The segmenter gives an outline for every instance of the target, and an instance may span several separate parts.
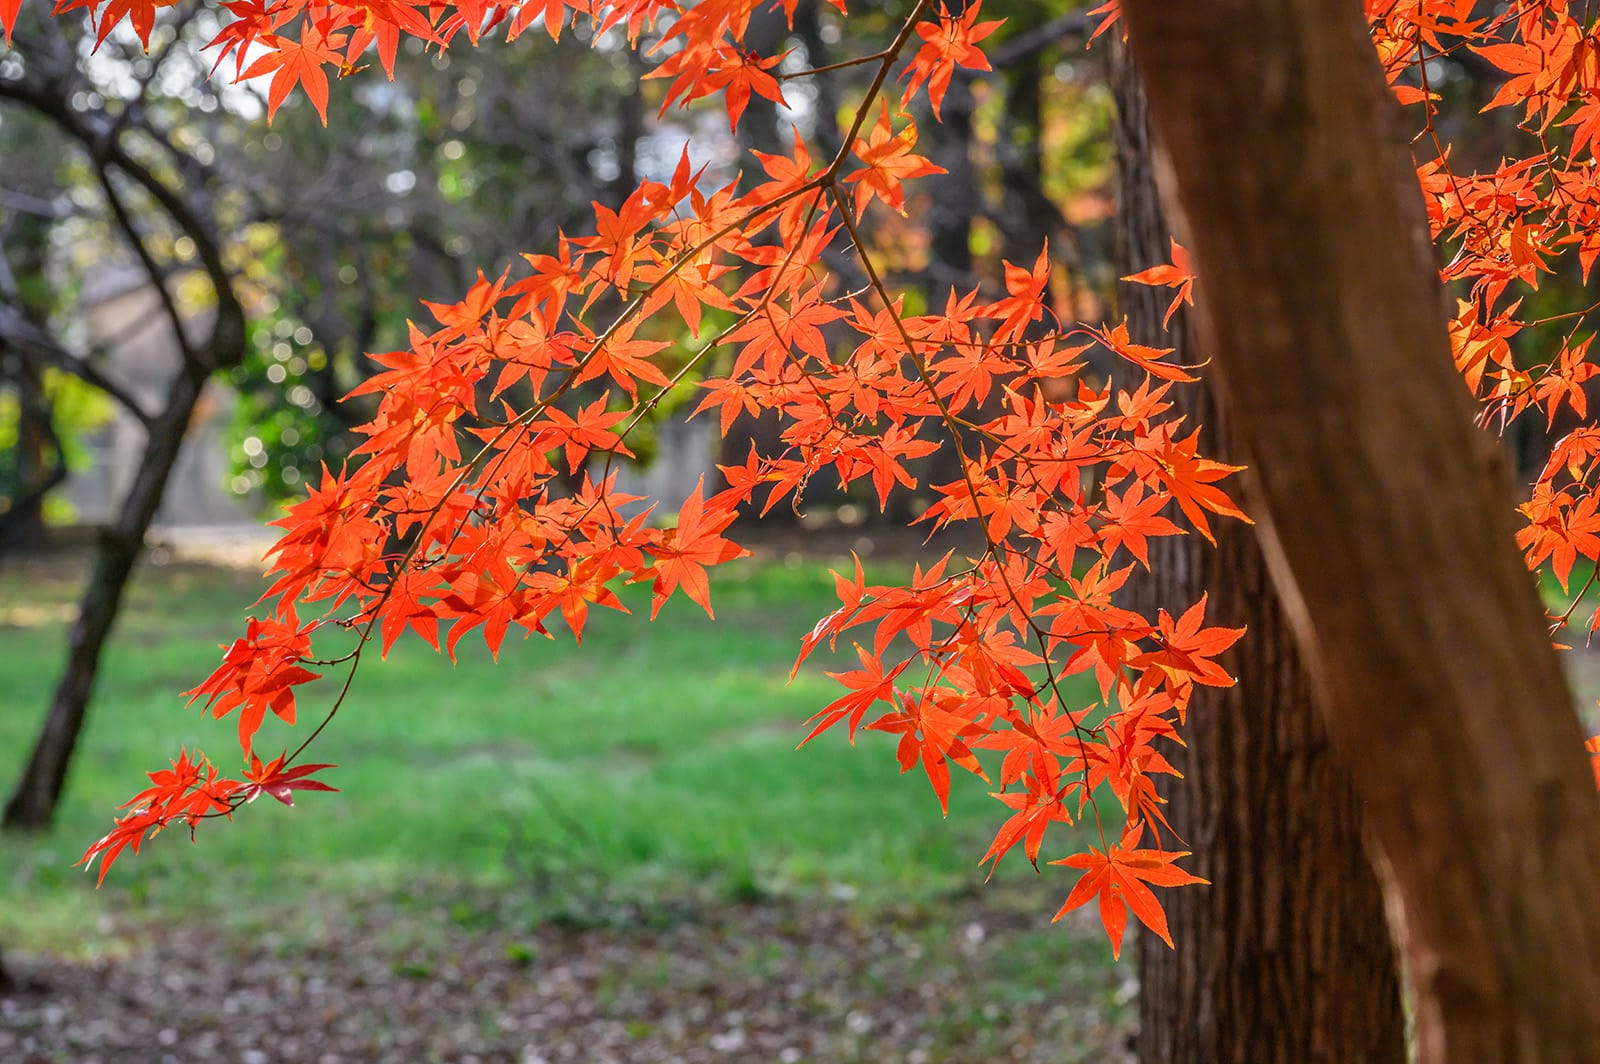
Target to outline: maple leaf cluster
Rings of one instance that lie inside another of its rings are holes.
[[[1049,825],[1100,819],[1100,804],[1115,801],[1114,841],[1063,862],[1084,872],[1066,908],[1097,898],[1116,948],[1128,908],[1165,938],[1165,921],[1148,888],[1186,884],[1152,777],[1175,771],[1159,748],[1175,742],[1194,685],[1232,683],[1216,659],[1241,632],[1205,626],[1203,599],[1180,617],[1145,617],[1112,601],[1154,538],[1185,533],[1177,518],[1209,538],[1211,516],[1243,517],[1218,484],[1234,469],[1202,457],[1197,430],[1173,416],[1169,390],[1193,379],[1164,349],[1134,342],[1125,323],[1096,328],[1058,321],[1051,309],[1051,257],[1006,266],[1001,289],[950,290],[938,312],[911,315],[886,282],[861,232],[870,211],[905,211],[905,183],[940,171],[919,153],[912,110],[920,99],[936,114],[956,68],[988,69],[979,44],[998,27],[970,3],[958,15],[923,0],[880,53],[842,151],[818,161],[797,133],[790,153],[756,154],[750,171],[717,188],[683,156],[669,181],[645,181],[616,208],[595,204],[592,231],[560,235],[553,253],[526,255],[520,269],[477,281],[458,302],[426,305],[433,324],[413,323],[407,349],[374,356],[382,370],[355,391],[377,401],[354,464],[324,475],[282,518],[263,613],[191,696],[235,724],[250,770],[237,782],[183,756],[85,856],[106,866],[167,824],[227,815],[250,797],[324,787],[294,751],[261,763],[253,743],[268,713],[292,725],[303,693],[332,665],[354,671],[370,644],[384,654],[408,630],[449,655],[474,631],[496,655],[511,631],[549,636],[558,621],[580,641],[591,607],[624,610],[616,584],[649,583],[653,615],[677,592],[711,613],[709,569],[747,553],[725,536],[738,513],[794,504],[822,469],[845,487],[864,480],[880,503],[922,483],[917,462],[941,447],[954,451],[959,478],[928,486],[936,499],[919,518],[931,531],[970,523],[986,546],[977,557],[942,560],[900,587],[869,584],[860,568],[837,581],[841,605],[805,638],[796,668],[820,643],[855,637],[861,670],[836,675],[846,692],[814,718],[808,741],[838,724],[894,735],[901,771],[920,770],[947,809],[953,767],[989,780],[1006,815],[984,859],[996,864],[1019,843],[1037,865]],[[636,38],[653,30],[668,106],[718,94],[733,126],[753,94],[782,99],[772,57],[748,53],[742,38],[755,0],[430,6],[236,1],[216,47],[244,77],[271,72],[271,110],[298,84],[323,113],[327,67],[349,72],[370,47],[388,68],[401,33],[438,45],[509,20],[511,36],[537,20],[554,36],[573,15]],[[616,465],[635,426],[690,374],[702,374],[697,414],[715,418],[725,434],[739,418],[777,415],[783,427],[776,446],[723,469],[721,490],[703,484],[664,522],[653,505],[616,489]],[[870,282],[851,292],[818,263],[838,252],[855,254]],[[136,6],[87,2],[104,32],[125,17],[143,37],[150,25]],[[1101,698],[1090,707],[1068,702],[1062,680],[1092,674]],[[1082,370],[1093,347],[1123,367],[1093,383]],[[311,641],[344,637],[352,646],[337,658],[315,659]],[[979,759],[987,750],[1000,761],[993,781]],[[885,88],[897,72],[903,86],[892,108]],[[706,311],[732,323],[707,335]],[[687,354],[662,337],[694,336]]]
[[[1531,569],[1549,563],[1564,590],[1577,559],[1600,559],[1600,498],[1600,430],[1590,417],[1586,384],[1600,373],[1591,351],[1596,304],[1539,318],[1524,311],[1529,297],[1575,257],[1575,280],[1586,285],[1600,250],[1600,174],[1593,157],[1600,126],[1600,31],[1586,5],[1554,0],[1512,2],[1490,11],[1467,0],[1435,0],[1422,4],[1367,0],[1367,12],[1388,77],[1401,101],[1419,108],[1418,170],[1433,235],[1446,252],[1441,276],[1458,294],[1449,328],[1458,369],[1481,406],[1480,421],[1500,433],[1525,413],[1542,412],[1544,431],[1563,426],[1520,512],[1526,522],[1518,537]],[[1503,157],[1492,171],[1467,172],[1457,168],[1434,126],[1443,100],[1429,80],[1429,61],[1467,52],[1493,67],[1503,79],[1484,109],[1515,108],[1527,151]],[[1582,601],[1587,583],[1553,622],[1568,622]],[[1600,627],[1599,609],[1588,617],[1588,632]]]
[[[103,883],[108,870],[125,848],[137,854],[143,842],[173,824],[188,826],[192,834],[201,820],[216,817],[230,818],[234,809],[266,793],[286,805],[292,805],[294,790],[338,791],[335,787],[310,777],[323,770],[338,767],[330,764],[303,764],[288,768],[284,754],[265,764],[252,755],[242,780],[226,779],[202,752],[194,760],[185,748],[167,769],[148,773],[150,785],[121,806],[130,812],[116,819],[112,830],[90,846],[79,863],[85,864],[100,859],[99,883]]]
[[[1125,322],[1090,326],[1056,318],[1048,248],[1031,263],[1007,263],[1000,289],[949,290],[935,312],[910,314],[876,262],[862,228],[871,211],[905,211],[907,183],[940,170],[918,152],[914,110],[924,102],[935,118],[956,69],[988,70],[980,44],[998,28],[974,0],[956,12],[919,0],[884,49],[853,62],[873,72],[839,152],[817,160],[797,133],[789,153],[755,153],[749,170],[717,188],[683,156],[668,181],[645,180],[617,207],[595,204],[592,231],[568,235],[412,324],[407,349],[374,356],[383,370],[356,391],[377,401],[354,464],[324,475],[280,520],[264,612],[192,694],[219,717],[234,714],[249,770],[235,782],[183,754],[84,857],[108,865],[164,826],[224,815],[261,792],[287,801],[295,789],[326,789],[294,750],[262,763],[252,746],[268,712],[290,724],[317,670],[342,665],[344,689],[371,644],[384,653],[408,631],[449,655],[474,631],[497,656],[510,632],[550,636],[559,624],[581,640],[591,607],[624,610],[617,584],[649,583],[653,617],[676,592],[711,613],[709,570],[747,553],[726,536],[738,514],[796,504],[816,473],[868,484],[877,500],[921,486],[935,498],[918,520],[931,531],[967,524],[984,544],[974,557],[947,556],[900,585],[869,584],[861,566],[835,578],[840,605],[804,638],[795,668],[821,645],[851,640],[860,668],[831,674],[844,692],[815,715],[806,742],[837,727],[891,734],[901,772],[919,771],[947,809],[954,768],[988,780],[1004,817],[983,859],[995,866],[1016,847],[1037,867],[1053,824],[1097,824],[1100,845],[1053,861],[1079,872],[1061,913],[1094,901],[1116,952],[1131,912],[1170,944],[1157,890],[1197,883],[1164,817],[1155,777],[1169,774],[1194,688],[1232,683],[1218,659],[1243,632],[1206,624],[1204,597],[1177,615],[1145,616],[1120,605],[1117,594],[1157,537],[1210,532],[1213,518],[1244,518],[1221,485],[1236,469],[1205,458],[1196,428],[1173,414],[1172,392],[1194,379],[1165,349],[1135,341]],[[1436,236],[1453,251],[1443,277],[1466,290],[1451,327],[1464,379],[1502,424],[1531,408],[1586,417],[1590,337],[1573,330],[1553,359],[1519,364],[1510,341],[1522,329],[1515,289],[1535,289],[1561,250],[1575,249],[1586,275],[1600,249],[1600,197],[1593,158],[1595,28],[1560,1],[1515,3],[1488,19],[1469,0],[1367,1],[1375,42],[1399,97],[1435,113],[1426,59],[1466,47],[1510,76],[1491,106],[1517,105],[1542,151],[1487,174],[1454,174],[1442,145],[1418,167]],[[329,74],[350,74],[371,51],[389,72],[402,35],[436,47],[504,25],[512,38],[537,23],[555,38],[576,17],[650,47],[668,106],[716,97],[735,127],[753,95],[783,101],[777,57],[750,52],[743,35],[761,0],[538,0],[413,4],[391,0],[229,0],[216,48],[241,77],[268,76],[271,112],[298,86],[325,117]],[[743,417],[776,417],[777,445],[722,468],[670,514],[615,487],[630,434],[671,391],[692,380],[724,435]],[[1561,439],[1524,510],[1529,563],[1551,561],[1564,583],[1577,558],[1600,556],[1600,429],[1584,425]],[[1193,298],[1194,269],[1177,243],[1171,258],[1128,279],[1175,290],[1169,316]],[[158,2],[68,0],[96,16],[100,38],[124,19],[145,39]],[[960,476],[924,486],[919,461],[943,447]],[[852,291],[820,263],[854,254],[867,281]],[[1063,680],[1092,676],[1098,700],[1073,702]],[[314,659],[312,637],[349,640],[341,657]],[[1095,379],[1083,371],[1093,349],[1117,368]]]

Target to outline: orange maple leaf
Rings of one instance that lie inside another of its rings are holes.
[[[922,21],[915,28],[923,43],[901,76],[909,81],[900,101],[901,110],[905,108],[920,87],[925,84],[935,120],[941,119],[941,104],[957,66],[984,71],[992,69],[987,57],[976,45],[1005,23],[1004,19],[976,23],[981,7],[981,0],[974,0],[960,18],[951,14],[948,6],[942,4],[937,23]]]
[[[1187,851],[1170,851],[1124,848],[1137,841],[1139,832],[1135,829],[1105,851],[1096,848],[1051,863],[1080,869],[1084,872],[1053,919],[1057,920],[1094,898],[1098,898],[1102,922],[1110,940],[1114,957],[1119,957],[1129,909],[1169,946],[1173,946],[1163,908],[1149,886],[1170,887],[1209,882],[1175,866],[1174,861],[1189,855]]]
[[[1073,823],[1073,816],[1063,797],[1079,785],[1071,781],[1061,790],[1057,789],[1052,778],[1031,774],[1026,777],[1026,792],[990,793],[997,799],[1015,811],[1000,828],[980,863],[993,861],[987,878],[991,878],[1001,860],[1019,841],[1023,842],[1025,856],[1036,869],[1044,835],[1051,823]]]
[[[952,711],[951,706],[960,706],[962,700],[958,696],[906,693],[901,694],[901,708],[867,725],[868,729],[900,734],[897,756],[903,774],[920,762],[940,803],[943,812],[948,815],[950,777],[947,762],[952,761],[983,779],[989,780],[966,741],[987,734],[987,728],[959,711]]]
[[[1203,685],[1224,687],[1233,685],[1233,678],[1213,660],[1245,634],[1245,628],[1202,627],[1208,595],[1203,594],[1176,622],[1164,609],[1159,611],[1156,638],[1160,645],[1157,649],[1138,656],[1130,663],[1137,668],[1153,667],[1166,677],[1169,684],[1175,686],[1192,681]]]
[[[300,85],[316,109],[323,125],[327,125],[328,80],[323,66],[342,69],[344,59],[335,49],[344,43],[344,33],[324,35],[308,21],[304,25],[301,41],[278,35],[262,35],[259,42],[271,50],[262,55],[239,76],[241,81],[272,74],[268,92],[268,124],[295,86]]]
[[[661,607],[674,590],[680,588],[711,617],[715,617],[709,601],[709,585],[705,567],[747,556],[750,552],[720,535],[733,521],[736,514],[732,509],[707,511],[703,499],[703,476],[680,510],[676,527],[663,533],[661,543],[650,551],[655,556],[653,594],[651,618],[655,619]]]
[[[1193,287],[1195,279],[1188,253],[1176,240],[1170,239],[1171,263],[1158,265],[1137,273],[1122,277],[1122,281],[1153,286],[1175,287],[1176,293],[1163,318],[1162,324],[1164,329],[1181,304],[1193,305]]]
[[[903,215],[905,202],[902,182],[924,176],[947,172],[923,157],[912,153],[917,137],[915,124],[908,119],[900,131],[894,132],[887,104],[883,102],[878,119],[866,137],[856,139],[852,151],[865,166],[843,177],[844,182],[855,184],[855,209],[858,216],[874,198],[882,200],[890,208]]]

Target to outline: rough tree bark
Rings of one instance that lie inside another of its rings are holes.
[[[1162,780],[1169,821],[1194,854],[1189,866],[1211,886],[1172,892],[1165,906],[1179,949],[1173,950],[1147,931],[1141,939],[1139,1056],[1148,1064],[1405,1062],[1406,1033],[1396,966],[1379,884],[1364,850],[1362,810],[1312,701],[1312,688],[1250,527],[1222,521],[1214,551],[1196,535],[1151,541],[1152,571],[1130,585],[1141,608],[1177,611],[1209,591],[1208,623],[1251,629],[1225,661],[1239,682],[1230,689],[1198,688],[1189,712],[1185,749],[1172,756],[1184,778]],[[1143,98],[1125,48],[1113,48],[1112,79],[1117,105],[1117,273],[1125,275],[1168,260],[1168,228],[1158,199]],[[1123,285],[1118,301],[1138,342],[1176,346],[1184,364],[1203,364],[1181,311],[1164,334],[1161,324],[1171,293],[1141,285]],[[1209,453],[1226,462],[1234,450],[1226,414],[1204,382],[1176,393],[1188,422],[1205,426]]]
[[[1600,812],[1570,695],[1545,629],[1544,611],[1515,546],[1511,486],[1498,445],[1473,427],[1471,402],[1452,365],[1436,268],[1399,113],[1385,85],[1355,0],[1222,0],[1206,5],[1123,0],[1129,35],[1145,84],[1153,127],[1173,162],[1165,198],[1180,205],[1202,281],[1200,330],[1215,360],[1238,438],[1254,461],[1261,539],[1273,577],[1317,686],[1330,733],[1350,768],[1384,858],[1386,897],[1413,991],[1418,1055],[1424,1061],[1600,1061],[1600,914],[1592,900],[1600,875]]]

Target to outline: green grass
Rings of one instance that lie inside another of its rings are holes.
[[[339,907],[370,899],[461,897],[459,919],[470,922],[479,898],[513,899],[537,917],[599,920],[656,913],[709,896],[745,899],[776,894],[855,899],[856,904],[925,903],[982,882],[976,862],[1003,813],[982,782],[959,772],[947,821],[921,772],[899,776],[890,737],[828,735],[796,752],[802,721],[838,691],[822,671],[855,664],[819,655],[791,684],[786,676],[801,635],[835,604],[825,564],[731,565],[712,588],[717,622],[676,600],[651,625],[644,588],[625,594],[634,616],[596,611],[581,649],[568,639],[508,641],[495,667],[475,636],[465,641],[456,667],[413,639],[363,666],[344,709],[313,749],[314,759],[342,765],[326,775],[343,793],[304,796],[292,810],[263,799],[228,823],[204,823],[194,847],[176,831],[123,858],[100,891],[73,862],[145,776],[185,745],[202,747],[228,769],[238,758],[234,720],[210,721],[176,695],[208,673],[259,587],[249,576],[193,566],[146,567],[134,588],[109,652],[56,828],[40,838],[0,838],[0,940],[20,948],[85,953],[111,947],[102,915],[200,915],[245,927],[270,923],[288,911]],[[8,788],[28,751],[60,661],[73,574],[53,567],[0,571],[0,779]],[[302,720],[313,723],[332,692],[326,682],[303,689]],[[263,751],[298,741],[304,725],[259,736]],[[996,879],[1033,875],[1020,859]]]

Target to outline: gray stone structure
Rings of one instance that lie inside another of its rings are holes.
[[[106,262],[89,269],[78,305],[87,348],[98,353],[104,371],[150,410],[155,410],[180,361],[170,326],[154,291],[138,268]],[[241,525],[260,521],[250,502],[232,494],[226,487],[228,464],[224,436],[235,400],[227,387],[213,379],[203,393],[156,519],[156,526]],[[92,459],[88,467],[72,473],[63,489],[80,522],[90,526],[109,523],[133,478],[144,450],[145,431],[135,418],[117,406],[110,422],[93,432],[85,442]]]

